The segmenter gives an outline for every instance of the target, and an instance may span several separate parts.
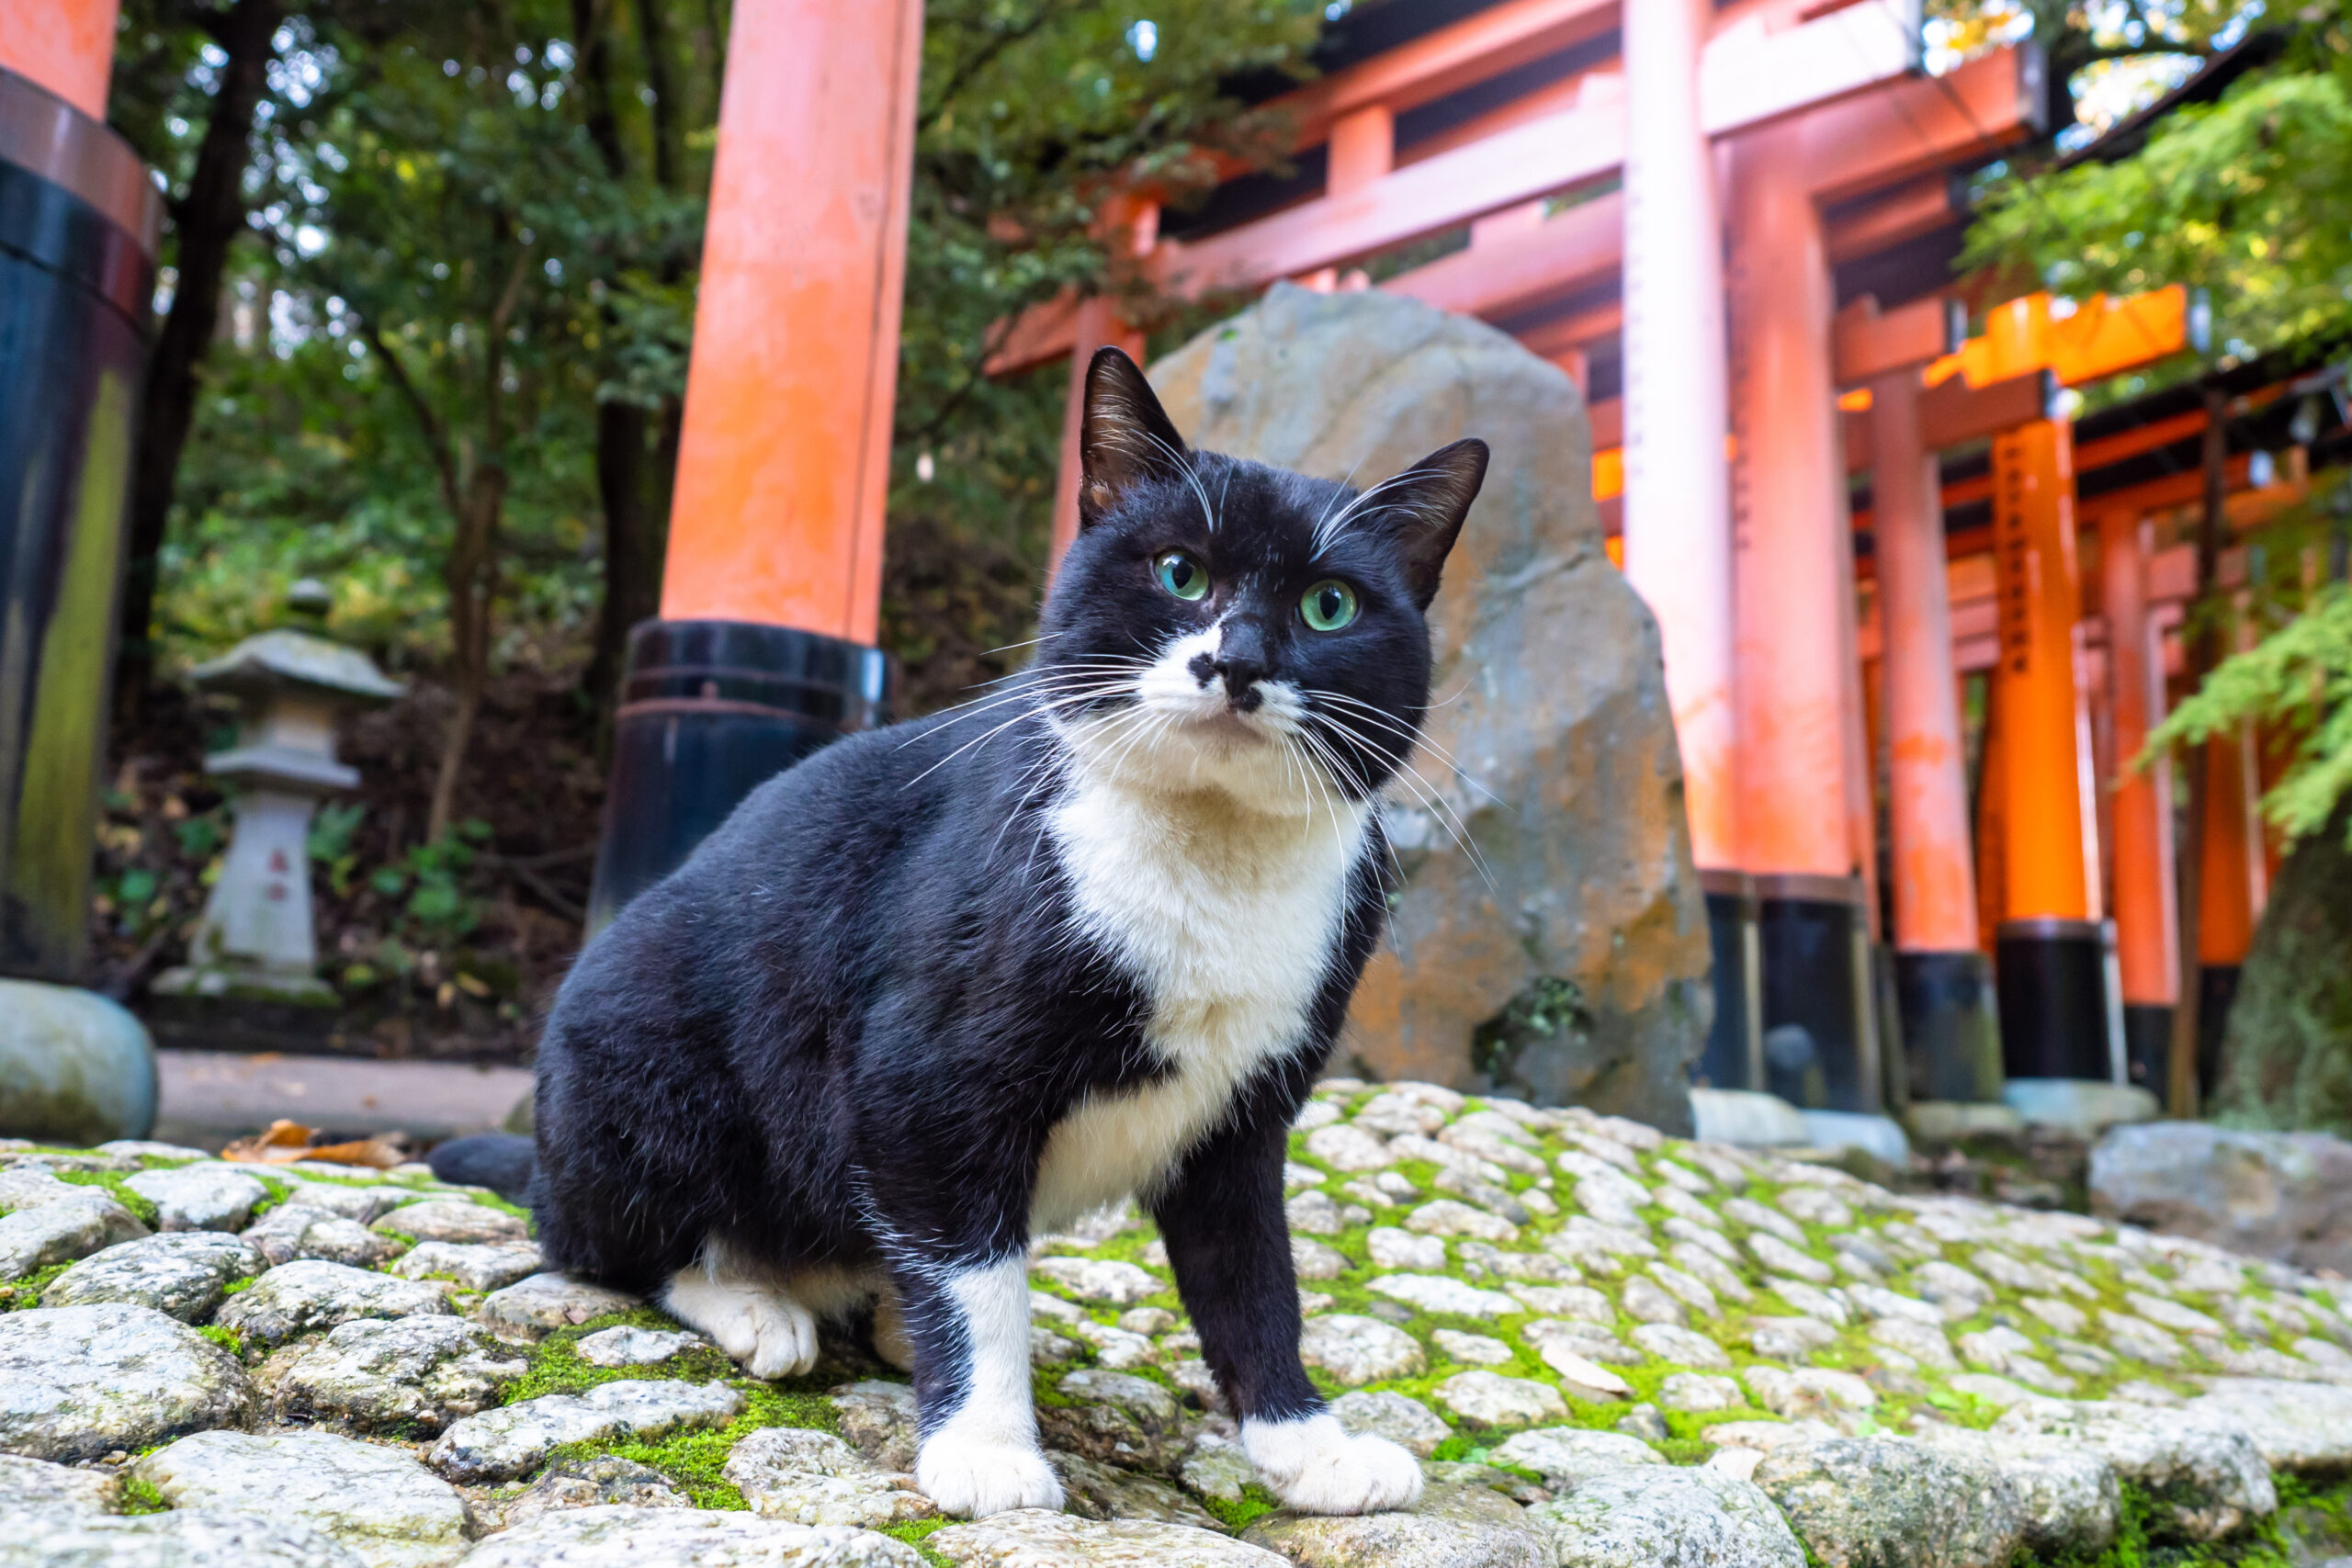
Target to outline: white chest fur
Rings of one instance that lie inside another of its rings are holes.
[[[1143,794],[1080,778],[1055,811],[1051,830],[1083,933],[1116,955],[1150,999],[1147,1043],[1174,1070],[1149,1089],[1087,1101],[1057,1125],[1049,1137],[1032,1207],[1033,1234],[1064,1225],[1091,1208],[1148,1190],[1225,1114],[1235,1091],[1265,1062],[1296,1047],[1340,936],[1350,876],[1366,843],[1365,814],[1342,807],[1308,817],[1246,812],[1214,793],[1176,797]]]

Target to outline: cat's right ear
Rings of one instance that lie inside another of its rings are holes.
[[[1088,367],[1080,437],[1081,477],[1079,491],[1080,528],[1090,527],[1112,512],[1129,490],[1146,480],[1182,479],[1187,464],[1187,449],[1139,367],[1121,349],[1106,345],[1096,352]]]

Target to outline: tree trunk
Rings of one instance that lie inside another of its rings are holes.
[[[116,671],[117,707],[126,722],[136,720],[153,669],[152,626],[157,567],[182,452],[192,423],[201,365],[214,335],[226,259],[248,216],[243,177],[251,158],[251,131],[275,38],[286,12],[285,0],[241,0],[209,25],[226,56],[187,193],[173,209],[176,278],[173,302],[152,352],[143,398],[140,445],[133,477],[121,617],[121,649]]]
[[[2352,800],[2339,806],[2329,824],[2298,842],[2285,861],[2246,957],[2228,1024],[2215,1109],[2256,1124],[2352,1136],[2352,852],[2346,841],[2352,828]]]
[[[2187,773],[2186,821],[2177,849],[2178,888],[2178,987],[2168,1044],[2166,1103],[2170,1116],[2185,1120],[2198,1115],[2198,1069],[2202,990],[2200,944],[2203,837],[2207,783],[2207,742],[2189,747],[2183,761]],[[2198,539],[2192,613],[2218,582],[2218,560],[2226,535],[2228,397],[2220,387],[2210,384],[2204,389],[2206,422],[2202,446],[2203,510]],[[2183,629],[2190,689],[2200,687],[2215,663],[2218,638],[2212,615],[2193,614]]]
[[[503,468],[493,461],[477,465],[465,463],[472,470],[463,487],[464,501],[445,569],[452,643],[452,681],[457,705],[444,736],[443,750],[430,804],[424,837],[428,843],[438,840],[452,827],[457,786],[489,673],[492,609],[496,586],[496,546],[506,479]]]
[[[667,507],[660,503],[656,456],[648,448],[654,418],[637,405],[609,400],[597,408],[596,462],[599,493],[605,518],[604,591],[594,653],[585,682],[590,696],[602,712],[611,705],[623,671],[628,628],[658,614]]]

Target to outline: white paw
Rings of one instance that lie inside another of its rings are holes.
[[[915,1472],[919,1489],[946,1513],[971,1518],[1019,1508],[1061,1509],[1065,1498],[1062,1486],[1043,1456],[1035,1447],[1023,1447],[943,1432],[923,1442],[920,1450]]]
[[[1377,1437],[1348,1435],[1334,1417],[1327,1414],[1298,1420],[1276,1423],[1245,1422],[1242,1446],[1262,1479],[1290,1508],[1324,1515],[1355,1515],[1409,1507],[1420,1495],[1423,1479],[1418,1461],[1401,1447]]]
[[[733,1281],[715,1283],[682,1275],[668,1291],[664,1303],[674,1315],[707,1335],[717,1346],[757,1379],[775,1379],[804,1373],[814,1368],[818,1351],[817,1318],[794,1299],[772,1288]]]

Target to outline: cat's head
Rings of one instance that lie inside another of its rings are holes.
[[[1362,802],[1391,780],[1412,750],[1429,698],[1431,656],[1425,613],[1488,462],[1485,443],[1464,439],[1363,490],[1185,446],[1139,369],[1118,349],[1102,348],[1090,364],[1081,436],[1080,535],[1064,557],[1044,609],[1035,687],[1060,733],[1090,771],[1145,787],[1217,789],[1264,810],[1317,812],[1337,798]]]

